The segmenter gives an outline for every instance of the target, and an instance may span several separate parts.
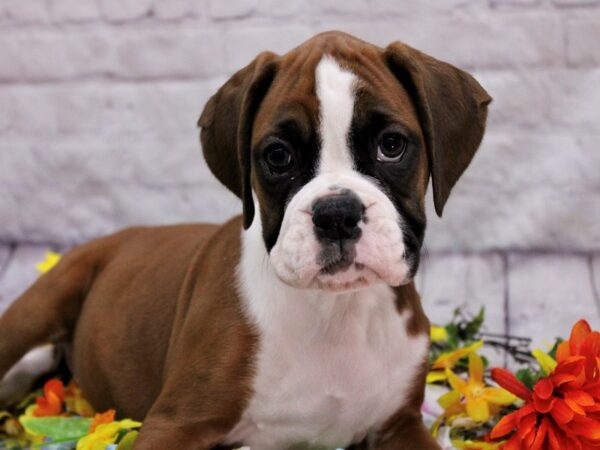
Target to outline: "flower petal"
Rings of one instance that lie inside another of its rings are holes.
[[[552,396],[554,388],[552,381],[548,378],[543,378],[538,381],[534,387],[534,395],[542,399],[548,399]]]
[[[565,424],[570,422],[574,418],[574,413],[572,409],[568,407],[565,401],[559,398],[557,398],[552,409],[550,413],[554,419],[558,424]]]
[[[521,439],[526,439],[533,431],[532,440],[535,438],[535,428],[537,421],[537,415],[531,414],[525,416],[519,421],[517,431]]]
[[[548,420],[545,416],[539,426],[534,440],[531,446],[530,450],[537,450],[541,449],[546,439],[547,434],[548,430]]]
[[[497,439],[505,436],[511,432],[517,427],[517,422],[518,410],[505,416],[501,418],[491,431],[490,436],[493,439]]]
[[[552,375],[552,377],[554,385],[558,387],[564,384],[572,382],[576,380],[577,378],[575,375],[567,373],[564,373],[560,374],[556,374]]]
[[[552,373],[556,367],[557,363],[552,357],[545,352],[540,349],[536,349],[532,351],[532,354],[540,365],[540,366],[546,374]]]
[[[569,399],[573,401],[582,406],[593,406],[595,403],[594,398],[588,393],[581,390],[576,390],[572,391],[568,391],[564,393],[565,399]]]
[[[483,398],[489,402],[499,405],[508,405],[513,403],[516,401],[516,397],[512,394],[503,388],[498,388],[490,387],[488,388],[484,388],[483,394]]]
[[[478,349],[483,345],[483,341],[481,340],[477,341],[470,345],[451,352],[447,352],[440,355],[432,365],[432,369],[436,369],[453,368],[457,361]]]
[[[579,355],[584,339],[592,332],[590,325],[584,320],[580,320],[573,326],[570,337],[569,342],[570,351],[571,355]]]
[[[51,379],[45,383],[44,388],[44,395],[47,396],[52,393],[62,401],[64,398],[64,385],[60,380],[56,379]]]
[[[471,419],[477,422],[486,422],[489,418],[490,415],[488,403],[484,399],[480,398],[471,398],[467,399],[466,408],[467,413]]]
[[[600,356],[600,332],[593,331],[586,337],[582,345],[581,350],[583,355],[589,358],[595,358]]]
[[[481,384],[483,383],[484,367],[483,361],[480,356],[473,352],[469,354],[469,378],[477,383]]]
[[[457,391],[464,395],[465,395],[467,388],[467,382],[458,376],[451,370],[447,368],[445,372],[449,383],[452,388]]]
[[[446,393],[439,397],[437,401],[440,406],[444,409],[448,408],[459,402],[460,402],[461,396],[460,392],[453,390]]]
[[[504,450],[523,450],[523,449],[519,441],[519,437],[515,434],[510,440],[506,442],[506,444],[501,448]]]
[[[566,439],[563,434],[563,431],[554,425],[552,421],[548,421],[548,434],[549,450],[563,450],[567,449],[567,444]]]
[[[443,381],[447,379],[447,377],[444,371],[440,370],[433,370],[428,373],[426,378],[426,382],[429,384],[435,383],[439,381]]]
[[[573,400],[566,397],[565,396],[564,400],[569,408],[576,414],[578,414],[584,416],[586,415],[586,410],[574,401]]]
[[[600,355],[600,333],[595,331],[587,336],[584,341],[581,347],[581,354],[587,358],[586,365],[586,376],[590,381],[594,376],[594,374],[598,372],[597,359]]]
[[[587,417],[579,416],[575,416],[574,420],[569,424],[569,429],[573,432],[591,440],[600,440],[600,421],[592,419]]]
[[[506,369],[500,368],[494,368],[491,373],[493,379],[502,387],[525,401],[530,402],[532,398],[531,391],[521,382],[515,377],[515,375]]]
[[[556,399],[557,398],[552,397],[546,398],[548,399],[543,399],[535,395],[534,394],[533,402],[537,411],[544,414],[549,412],[553,409]]]
[[[93,433],[98,426],[103,424],[107,424],[113,422],[115,418],[116,411],[114,409],[110,409],[103,413],[97,413],[93,419],[90,425],[90,433]]]
[[[569,341],[562,341],[564,342],[560,343],[557,349],[556,354],[556,358],[557,362],[560,362],[565,360],[569,357],[571,356],[570,349]]]
[[[430,338],[432,342],[446,342],[448,339],[448,333],[445,327],[438,326],[432,325],[430,329]]]

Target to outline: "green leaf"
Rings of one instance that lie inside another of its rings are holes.
[[[481,327],[484,321],[485,315],[485,310],[482,305],[479,312],[473,319],[466,323],[464,331],[464,336],[465,340],[474,340],[477,333],[479,333]]]
[[[448,334],[448,344],[450,345],[451,349],[455,349],[458,347],[459,341],[459,330],[458,326],[454,323],[450,323],[445,327]]]
[[[69,445],[70,446],[62,446],[58,449],[67,448],[73,448],[77,441],[86,435],[82,435],[77,437],[72,437],[61,439],[55,439],[48,441],[46,441],[32,445],[32,448],[41,448],[39,447],[48,448],[52,448],[52,446],[63,444],[73,444],[73,446]]]
[[[486,370],[489,366],[489,361],[487,357],[483,355],[481,355],[482,360],[484,365],[484,367]]]
[[[557,338],[552,348],[548,353],[553,359],[556,359],[556,353],[559,346],[564,340],[561,338]]]
[[[32,418],[22,418],[21,423],[26,430],[30,433],[49,437],[54,440],[76,440],[88,434],[92,419],[75,417],[70,418],[64,417],[42,417],[38,418],[34,417]]]
[[[130,431],[126,434],[123,437],[120,441],[118,445],[116,450],[131,450],[133,447],[135,441],[139,433],[140,432],[133,430],[135,431]]]
[[[538,375],[534,373],[531,369],[524,368],[519,370],[515,373],[516,378],[528,387],[528,388],[533,389],[538,378]]]

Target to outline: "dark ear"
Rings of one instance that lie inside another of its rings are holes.
[[[198,125],[201,129],[201,142],[204,156],[211,171],[228,189],[242,199],[244,219],[244,228],[249,228],[254,216],[254,207],[251,184],[251,158],[250,151],[252,127],[257,110],[275,75],[277,55],[269,52],[259,54],[250,64],[233,75],[208,101],[198,121]]]
[[[435,209],[439,217],[442,214],[444,206],[453,187],[471,161],[483,137],[487,114],[487,105],[493,100],[474,78],[462,70],[424,54],[400,42],[394,42],[387,47],[384,54],[385,60],[391,70],[411,95],[417,109],[425,137],[432,180]]]

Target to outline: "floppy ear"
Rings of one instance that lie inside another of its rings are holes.
[[[400,42],[391,43],[385,50],[384,57],[388,66],[413,98],[424,131],[433,186],[434,201],[436,213],[441,217],[444,206],[453,187],[471,161],[483,137],[487,114],[487,106],[492,99],[476,80],[469,74],[451,65],[424,54]]]
[[[277,55],[269,52],[259,54],[250,64],[233,75],[208,101],[198,121],[198,125],[201,129],[201,142],[204,156],[211,171],[225,186],[242,200],[245,230],[249,227],[254,217],[254,207],[251,184],[251,162],[250,147],[253,121],[259,106],[269,88],[275,74]]]

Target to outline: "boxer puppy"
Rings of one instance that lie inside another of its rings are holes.
[[[199,120],[204,157],[215,176],[242,200],[244,214],[223,225],[189,225],[129,229],[76,248],[24,293],[0,319],[0,377],[31,348],[49,342],[68,343],[67,358],[76,380],[96,409],[116,408],[120,416],[144,420],[135,449],[213,449],[249,445],[255,450],[283,450],[305,443],[348,448],[431,450],[439,448],[423,425],[420,414],[427,364],[429,326],[413,283],[425,230],[424,196],[431,175],[436,212],[441,215],[450,191],[473,157],[484,132],[489,95],[469,74],[398,42],[383,49],[336,31],[318,35],[283,56],[265,52],[236,74],[209,100]]]

